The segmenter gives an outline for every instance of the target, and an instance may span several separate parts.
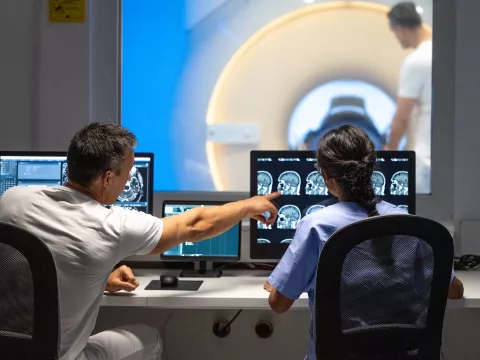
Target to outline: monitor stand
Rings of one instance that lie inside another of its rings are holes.
[[[199,278],[197,277],[207,278],[222,277],[222,269],[213,270],[213,261],[194,261],[194,270],[188,270],[184,269],[179,276],[184,277]]]

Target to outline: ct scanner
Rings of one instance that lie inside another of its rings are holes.
[[[206,146],[208,164],[216,190],[247,190],[249,186],[249,154],[251,150],[289,150],[288,131],[293,111],[301,99],[308,93],[319,86],[340,79],[360,80],[377,87],[390,96],[393,102],[396,96],[397,81],[402,62],[409,52],[402,49],[389,29],[386,14],[390,7],[367,2],[345,1],[336,1],[311,5],[288,13],[273,21],[261,29],[239,48],[226,65],[217,81],[210,98],[206,120],[207,124],[231,124],[254,123],[261,129],[258,144],[247,146],[208,142]],[[385,140],[385,134],[376,130],[361,98],[349,95],[334,98],[331,103],[331,115],[317,128],[306,134],[302,148],[312,148],[324,131],[349,119],[356,118],[373,139],[377,147],[381,147]]]

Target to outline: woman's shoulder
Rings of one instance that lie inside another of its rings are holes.
[[[308,221],[316,221],[321,218],[327,218],[335,214],[335,215],[342,212],[345,212],[344,204],[339,202],[330,205],[324,206],[323,206],[318,210],[316,210],[316,211],[306,215],[303,219],[305,219]]]
[[[408,207],[405,206],[407,205],[401,205],[397,206],[388,202],[381,200],[377,205],[377,209],[380,214],[380,215],[397,214],[408,214]]]
[[[328,206],[311,214],[305,216],[301,221],[305,227],[314,227],[322,230],[328,233],[357,220],[361,217],[358,210],[359,210],[355,203],[344,203],[340,202]]]
[[[356,203],[352,202],[339,202],[325,207],[303,217],[299,225],[303,227],[329,228],[330,229],[344,226],[348,224],[368,217],[366,210]],[[395,214],[409,214],[403,207],[402,208],[385,201],[380,201],[377,205],[377,209],[380,215]]]

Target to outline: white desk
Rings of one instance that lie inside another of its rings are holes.
[[[175,274],[176,271],[133,269],[140,284],[136,291],[131,293],[121,292],[104,295],[102,306],[123,306],[150,307],[170,309],[270,309],[267,301],[268,293],[263,288],[268,273],[264,271],[226,271],[221,278],[208,278],[190,279],[204,281],[197,291],[161,290],[143,290],[153,280],[158,280],[161,274]],[[448,308],[480,308],[480,271],[471,271],[469,272],[457,272],[456,276],[463,282],[465,289],[465,298],[461,300],[449,301]],[[308,296],[304,294],[293,305],[293,309],[308,309]]]
[[[197,280],[203,280],[203,283],[197,291],[164,290],[143,290],[153,280],[158,280],[161,274],[174,274],[179,272],[174,270],[167,271],[160,270],[132,269],[140,284],[136,291],[131,293],[121,292],[104,295],[102,306],[142,306],[173,309],[268,309],[268,292],[262,289],[269,272],[263,271],[231,271],[225,270],[223,276],[219,278],[180,279],[180,281]],[[308,296],[304,293],[301,298],[295,302],[294,307],[303,308],[308,308]]]

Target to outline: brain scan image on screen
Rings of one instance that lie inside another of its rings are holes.
[[[112,205],[111,207],[115,207],[120,208],[131,211],[142,212],[148,213],[147,212],[147,208],[143,206],[132,206],[121,204],[121,205],[117,203],[117,204]]]
[[[283,244],[289,244],[294,240],[292,239],[285,239],[280,242]]]
[[[307,209],[306,215],[308,215],[316,212],[326,207],[322,205],[314,205]]]
[[[390,191],[391,195],[398,196],[404,196],[408,195],[408,172],[406,171],[398,171],[392,176],[391,181]]]
[[[323,176],[317,171],[313,171],[308,175],[306,180],[305,191],[306,195],[328,195],[328,190],[325,183]]]
[[[286,171],[279,175],[277,190],[283,195],[300,195],[301,180],[300,176],[297,172],[293,171]]]
[[[266,230],[272,229],[272,225],[267,225],[259,221],[257,221],[257,229]]]
[[[65,185],[68,181],[68,175],[67,171],[68,167],[67,168],[67,163],[63,163],[62,168],[62,185]]]
[[[257,238],[257,243],[260,244],[270,244],[270,241],[268,239],[260,238],[258,240]]]
[[[139,211],[137,207],[131,206],[123,206],[124,209],[135,211]]]
[[[404,210],[408,212],[408,205],[398,205],[397,208]]]
[[[295,230],[298,223],[301,218],[301,211],[297,206],[293,205],[286,205],[281,207],[278,213],[277,222],[277,229],[286,229]]]
[[[374,171],[371,178],[373,187],[374,189],[375,195],[380,196],[386,195],[385,194],[385,184],[386,182],[385,177],[382,173],[378,171]]]
[[[269,172],[265,171],[257,171],[257,195],[266,195],[272,193],[273,178],[271,174]]]
[[[133,167],[130,172],[130,178],[121,194],[120,194],[117,201],[124,202],[138,202],[143,197],[144,193],[144,185],[143,178],[141,174],[136,167]]]

